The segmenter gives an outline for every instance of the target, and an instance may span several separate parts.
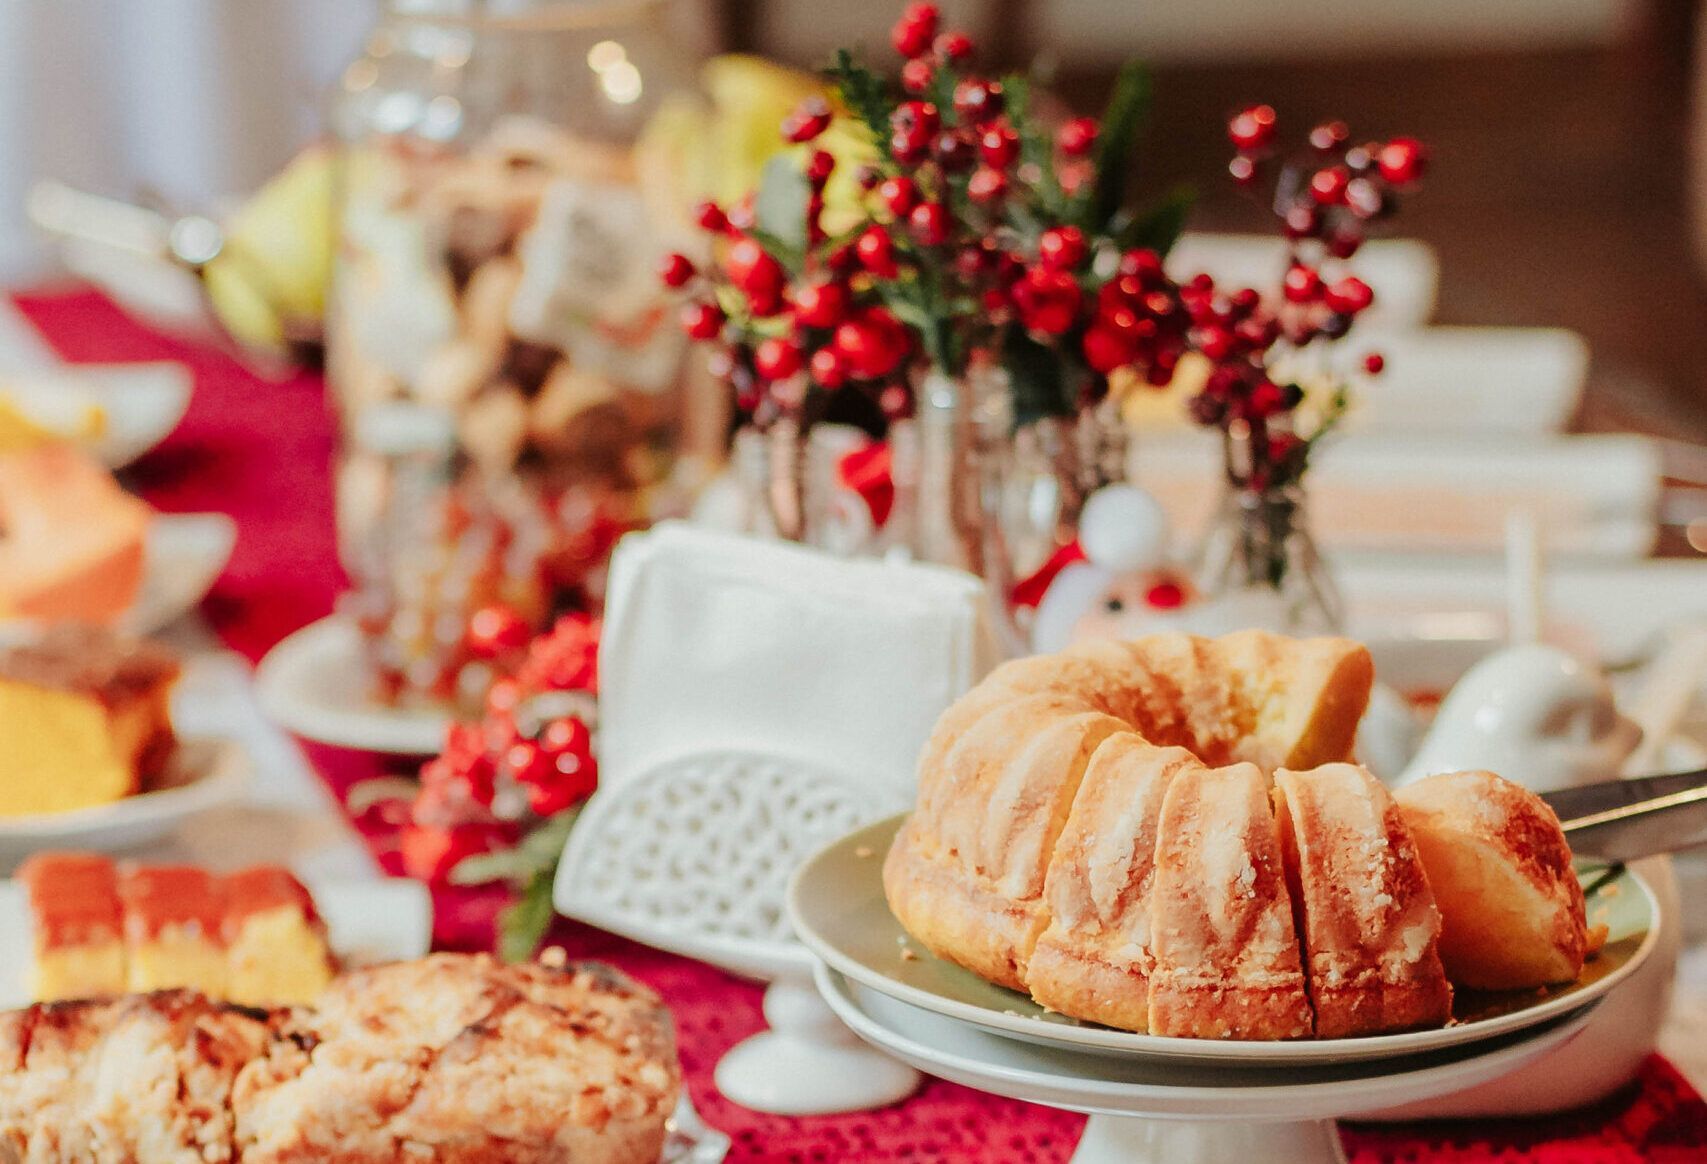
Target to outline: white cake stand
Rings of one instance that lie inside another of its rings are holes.
[[[862,1038],[927,1073],[980,1090],[1091,1115],[1071,1164],[1344,1164],[1345,1158],[1333,1120],[1439,1096],[1495,1080],[1576,1036],[1588,1021],[1594,1003],[1541,1026],[1442,1051],[1390,1060],[1307,1067],[1237,1067],[1200,1059],[1137,1059],[1029,1044],[889,998],[820,964],[816,977],[818,988],[838,1017]]]
[[[880,868],[902,819],[898,816],[851,832],[805,860],[791,878],[786,901],[794,932],[821,962],[814,979],[829,1008],[859,1037],[928,1073],[991,1092],[1093,1115],[1073,1164],[1337,1164],[1343,1160],[1333,1119],[1386,1110],[1482,1086],[1553,1050],[1581,1030],[1602,998],[1632,977],[1656,948],[1661,910],[1651,890],[1628,868],[1589,874],[1596,914],[1607,922],[1608,940],[1575,983],[1548,992],[1459,997],[1452,1026],[1362,1038],[1291,1041],[1243,1041],[1176,1038],[1119,1031],[1066,1018],[932,955],[900,927],[884,897]]]

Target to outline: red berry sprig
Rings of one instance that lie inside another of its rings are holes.
[[[421,767],[421,789],[411,804],[401,838],[405,872],[423,879],[442,880],[461,860],[511,844],[533,822],[559,814],[583,801],[596,789],[598,773],[593,728],[594,724],[599,623],[583,614],[562,616],[547,633],[523,640],[514,672],[490,685],[481,721],[450,726],[441,753]],[[516,652],[513,611],[490,606],[472,616],[466,638],[469,645],[511,656]]]
[[[1289,261],[1276,293],[1268,297],[1249,287],[1228,293],[1202,274],[1177,290],[1190,322],[1188,344],[1211,364],[1202,389],[1187,405],[1195,421],[1241,437],[1237,468],[1230,454],[1229,471],[1238,485],[1258,492],[1297,481],[1305,473],[1312,445],[1334,427],[1347,405],[1347,386],[1342,376],[1306,432],[1300,430],[1298,410],[1306,395],[1298,385],[1277,379],[1285,351],[1343,339],[1376,298],[1368,283],[1342,266],[1360,248],[1372,223],[1397,211],[1396,191],[1416,185],[1426,165],[1426,150],[1412,137],[1352,147],[1345,122],[1327,121],[1310,130],[1306,148],[1288,153],[1281,148],[1274,109],[1262,104],[1240,111],[1228,123],[1228,134],[1237,152],[1229,171],[1240,185],[1253,188],[1265,177],[1272,181],[1270,203],[1289,247]],[[1384,371],[1385,358],[1372,352],[1361,358],[1362,372],[1373,377]]]

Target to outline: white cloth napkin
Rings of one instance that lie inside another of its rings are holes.
[[[600,656],[601,781],[611,786],[684,755],[724,749],[751,750],[813,762],[880,789],[902,806],[911,801],[916,757],[940,712],[996,663],[998,651],[984,583],[969,574],[936,566],[834,557],[815,549],[671,523],[625,538],[613,554]]]

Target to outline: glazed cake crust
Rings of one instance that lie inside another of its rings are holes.
[[[1288,880],[1296,898],[1318,1037],[1344,1037],[1441,1025],[1450,1018],[1452,993],[1437,950],[1442,920],[1414,841],[1391,794],[1362,767],[1332,763],[1307,772],[1279,771],[1274,791],[1287,855]]]

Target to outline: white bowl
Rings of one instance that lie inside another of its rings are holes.
[[[165,836],[189,817],[239,799],[246,790],[250,769],[249,757],[235,741],[219,738],[191,736],[181,738],[168,766],[163,787],[106,804],[60,813],[0,818],[0,860],[12,861],[42,849],[76,849],[118,851],[142,846]]]

